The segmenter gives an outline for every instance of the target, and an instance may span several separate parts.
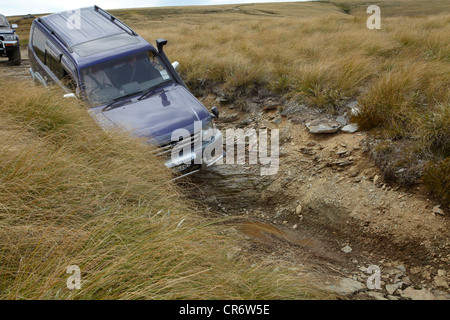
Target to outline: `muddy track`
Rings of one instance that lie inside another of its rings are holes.
[[[9,77],[16,79],[25,80],[31,80],[29,70],[30,66],[28,58],[28,55],[26,47],[21,47],[21,53],[22,61],[21,65],[17,66],[11,65],[7,58],[0,58],[0,66],[2,73],[2,77],[8,78]]]
[[[207,107],[220,106],[221,117],[217,124],[222,131],[228,128],[276,128],[280,130],[280,165],[278,173],[272,176],[261,176],[259,165],[216,165],[204,171],[177,182],[188,191],[188,197],[207,207],[214,217],[226,216],[239,218],[229,223],[231,228],[247,237],[242,249],[257,256],[269,256],[286,260],[315,272],[317,281],[322,286],[333,285],[334,290],[341,279],[350,278],[364,286],[369,275],[363,271],[370,265],[380,266],[383,288],[374,292],[365,288],[345,292],[345,297],[357,299],[406,299],[403,293],[409,286],[431,291],[434,298],[450,299],[449,288],[450,240],[447,216],[434,215],[431,210],[434,205],[419,186],[412,189],[402,189],[381,181],[381,174],[363,148],[366,133],[313,135],[305,128],[304,123],[322,117],[330,117],[310,108],[282,100],[265,92],[260,92],[247,101],[245,108],[238,108],[215,92],[204,91],[197,94]],[[5,59],[0,61],[4,76],[31,82],[26,49],[22,51],[22,65],[11,67]],[[400,284],[396,293],[387,292],[386,286]]]

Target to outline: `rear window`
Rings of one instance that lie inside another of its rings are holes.
[[[137,43],[139,40],[138,38],[125,33],[116,35],[110,36],[86,42],[73,46],[72,48],[79,56],[83,57],[88,56],[120,47]]]

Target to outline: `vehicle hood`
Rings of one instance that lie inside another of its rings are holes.
[[[12,29],[9,27],[0,27],[0,34],[7,34],[5,33],[9,34],[13,33]]]
[[[125,105],[105,111],[101,111],[105,106],[97,107],[91,110],[91,114],[98,120],[103,127],[117,126],[125,129],[140,137],[144,137],[154,139],[156,144],[162,145],[171,141],[172,131],[182,128],[194,133],[194,121],[209,121],[210,115],[208,111],[184,86],[175,83],[161,89],[157,89],[155,94],[149,97],[139,101],[139,95],[130,99],[124,99],[132,101]]]

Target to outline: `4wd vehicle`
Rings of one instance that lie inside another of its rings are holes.
[[[18,26],[15,24],[10,25],[6,17],[0,14],[0,56],[8,57],[10,62],[11,62],[15,65],[20,65],[21,61],[21,55],[20,51],[19,38],[14,29],[16,29]]]
[[[30,31],[29,46],[30,74],[36,82],[46,85],[53,83],[57,84],[66,92],[65,97],[75,97],[85,100],[90,106],[90,114],[105,128],[116,126],[124,128],[158,146],[158,153],[164,157],[166,166],[181,173],[180,177],[209,166],[223,157],[222,146],[222,134],[215,126],[213,118],[218,117],[218,111],[214,108],[209,112],[189,91],[175,70],[179,63],[171,64],[163,50],[166,40],[158,39],[156,49],[122,22],[99,7],[95,6],[67,12],[56,13],[34,20]]]

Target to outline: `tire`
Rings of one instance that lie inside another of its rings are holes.
[[[14,50],[9,57],[9,61],[10,61],[12,65],[20,65],[21,63],[21,56],[20,47],[16,47],[18,48]]]

